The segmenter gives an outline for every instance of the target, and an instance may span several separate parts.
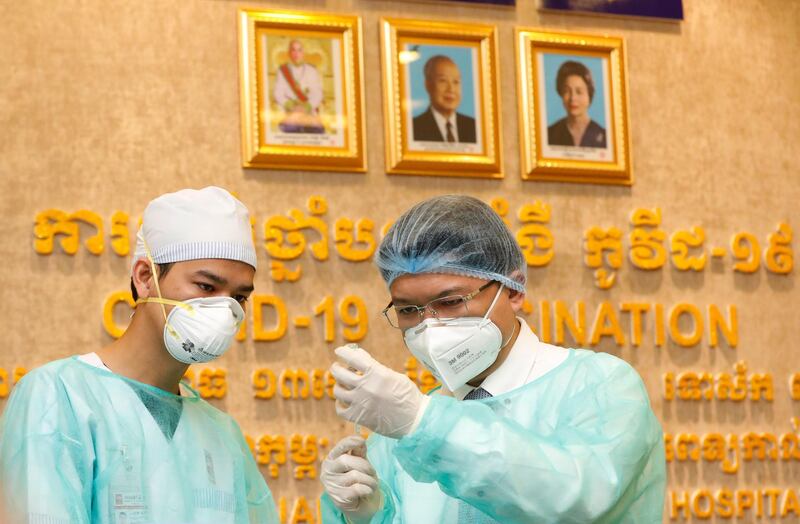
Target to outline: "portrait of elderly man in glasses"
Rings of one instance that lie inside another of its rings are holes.
[[[455,143],[476,143],[476,122],[474,118],[457,112],[462,100],[462,84],[461,73],[455,62],[449,57],[442,55],[436,55],[427,60],[424,67],[425,88],[429,97],[429,107],[426,111],[413,119],[413,140]]]

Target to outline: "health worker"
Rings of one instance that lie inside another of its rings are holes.
[[[253,288],[256,258],[248,212],[243,204],[222,188],[208,187],[200,190],[187,189],[157,197],[145,209],[131,268],[131,290],[137,305],[125,335],[103,349],[52,362],[28,373],[15,387],[0,422],[0,507],[4,507],[3,523],[90,524],[145,523],[171,524],[278,523],[273,498],[234,419],[202,400],[196,391],[180,381],[190,364],[210,362],[226,353],[243,320],[245,303]]]
[[[665,459],[662,430],[651,408],[644,385],[633,367],[613,356],[582,349],[565,349],[540,342],[524,320],[517,316],[525,297],[526,261],[511,232],[491,207],[472,197],[448,195],[425,200],[398,218],[381,244],[375,260],[392,298],[383,313],[413,356],[444,384],[426,397],[407,376],[385,367],[362,348],[345,346],[335,350],[341,362],[332,365],[339,416],[374,431],[367,442],[357,435],[346,437],[334,447],[322,465],[323,522],[432,524],[477,523],[598,523],[661,524],[665,485]]]

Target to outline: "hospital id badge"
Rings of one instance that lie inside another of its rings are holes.
[[[121,463],[113,475],[110,485],[111,508],[114,524],[144,524],[150,521],[148,508],[142,491],[141,466],[141,450],[123,446],[119,449],[122,456]]]

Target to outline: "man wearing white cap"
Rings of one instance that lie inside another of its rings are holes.
[[[0,522],[63,524],[84,523],[195,523],[278,523],[271,494],[234,419],[201,400],[196,392],[180,382],[190,363],[210,361],[226,352],[244,317],[243,306],[253,287],[256,259],[248,213],[244,205],[222,188],[208,187],[201,190],[184,190],[158,197],[145,210],[131,269],[131,288],[138,307],[124,336],[99,351],[52,362],[27,374],[15,388],[0,422],[0,508],[6,508]]]

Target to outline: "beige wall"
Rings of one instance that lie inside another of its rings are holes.
[[[747,230],[764,243],[779,221],[798,227],[800,136],[799,2],[779,0],[684,0],[686,19],[681,24],[538,13],[534,0],[520,0],[516,9],[488,8],[445,2],[424,3],[371,0],[287,0],[246,5],[359,14],[363,21],[368,172],[364,174],[261,171],[241,169],[236,12],[242,4],[226,1],[29,1],[0,3],[0,242],[3,348],[0,367],[8,371],[99,348],[111,340],[101,325],[101,310],[108,294],[126,288],[128,259],[114,254],[106,242],[105,253],[95,257],[84,248],[70,257],[57,246],[51,256],[36,255],[32,246],[34,216],[45,209],[91,210],[102,216],[107,233],[114,210],[130,213],[132,228],[146,201],[163,192],[215,183],[238,193],[257,218],[260,243],[265,218],[304,206],[309,195],[327,198],[329,226],[339,217],[368,217],[383,225],[420,198],[451,192],[508,199],[513,215],[524,204],[539,199],[551,205],[556,256],[548,267],[530,269],[530,301],[585,301],[590,325],[600,302],[663,304],[667,311],[676,304],[735,306],[738,312],[738,346],[710,348],[708,335],[689,349],[670,343],[656,348],[652,312],[646,316],[643,344],[636,348],[630,344],[630,315],[619,314],[627,342],[619,348],[607,336],[595,349],[612,352],[633,363],[642,375],[667,433],[790,433],[792,417],[800,417],[800,401],[791,401],[788,377],[800,370],[795,344],[800,316],[795,273],[779,277],[761,266],[755,274],[733,273],[730,254],[698,274],[681,273],[670,266],[648,273],[633,268],[627,258],[611,291],[597,290],[582,259],[582,233],[591,226],[620,227],[628,240],[630,211],[639,207],[661,207],[666,234],[695,225],[705,227],[708,246],[728,246],[732,235]],[[392,176],[385,175],[378,19],[385,15],[497,24],[499,30],[502,137],[505,178],[501,181]],[[513,30],[516,25],[622,35],[627,41],[630,115],[635,185],[631,188],[522,182],[520,174]],[[388,296],[372,265],[342,261],[331,244],[330,259],[319,263],[307,251],[299,260],[305,274],[298,283],[274,283],[268,275],[269,255],[261,248],[256,293],[278,295],[287,305],[290,316],[311,315],[311,329],[290,328],[277,342],[244,341],[213,366],[227,369],[228,392],[214,403],[233,414],[249,436],[311,434],[334,441],[352,429],[336,420],[331,400],[255,400],[250,380],[254,369],[327,368],[331,350],[343,340],[338,322],[336,343],[326,343],[314,308],[327,294],[338,300],[351,293],[364,299],[370,316],[369,333],[362,345],[399,370],[407,357],[400,338],[377,317]],[[669,371],[731,372],[737,360],[745,360],[750,372],[771,373],[775,384],[774,402],[665,401],[661,375]],[[719,463],[672,463],[669,489],[679,490],[799,488],[800,460],[742,462],[737,474],[722,473]],[[292,480],[290,460],[270,482],[275,496],[316,498],[321,489],[316,480]],[[539,328],[538,308],[529,319]]]

